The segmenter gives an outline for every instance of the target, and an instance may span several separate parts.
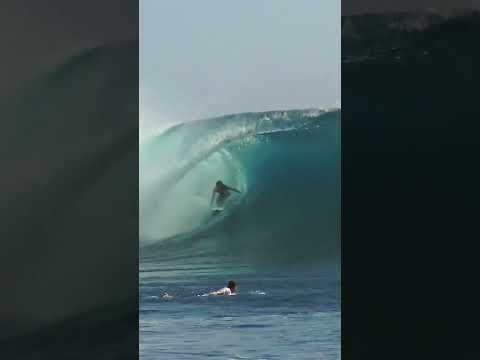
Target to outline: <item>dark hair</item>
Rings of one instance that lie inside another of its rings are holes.
[[[231,290],[235,288],[236,288],[236,284],[235,281],[231,280],[230,280],[228,283],[227,287],[231,289]]]
[[[221,180],[218,180],[216,183],[216,185],[219,185],[223,184]]]

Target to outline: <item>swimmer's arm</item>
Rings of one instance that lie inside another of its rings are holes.
[[[219,290],[209,293],[209,295],[217,296],[221,296],[226,295],[226,290]]]

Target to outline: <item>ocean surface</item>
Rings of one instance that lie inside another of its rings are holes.
[[[340,110],[309,109],[232,115],[177,125],[142,142],[140,149],[140,358],[147,359],[340,359],[341,282],[340,275]],[[232,194],[223,213],[212,215],[209,205],[213,185],[218,179],[240,190],[241,195]],[[199,295],[226,286],[227,280],[235,280],[238,285],[237,295],[228,297],[207,297]]]

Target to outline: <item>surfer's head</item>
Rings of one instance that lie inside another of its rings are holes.
[[[216,183],[217,186],[219,186],[223,185],[223,182],[220,180],[219,179]]]
[[[236,292],[236,288],[237,286],[235,282],[236,281],[230,280],[228,283],[227,287],[231,290],[232,293],[235,293]]]

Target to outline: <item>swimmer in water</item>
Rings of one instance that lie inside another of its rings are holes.
[[[235,282],[236,281],[230,280],[227,285],[227,287],[225,287],[216,291],[208,293],[207,295],[212,296],[229,296],[236,295],[236,292],[237,286]]]
[[[240,191],[224,184],[222,181],[218,180],[213,190],[210,204],[210,208],[212,206],[215,196],[218,192],[218,197],[216,203],[217,207],[218,207],[222,208],[224,204],[227,199],[231,194],[229,190],[239,193],[240,193]]]

